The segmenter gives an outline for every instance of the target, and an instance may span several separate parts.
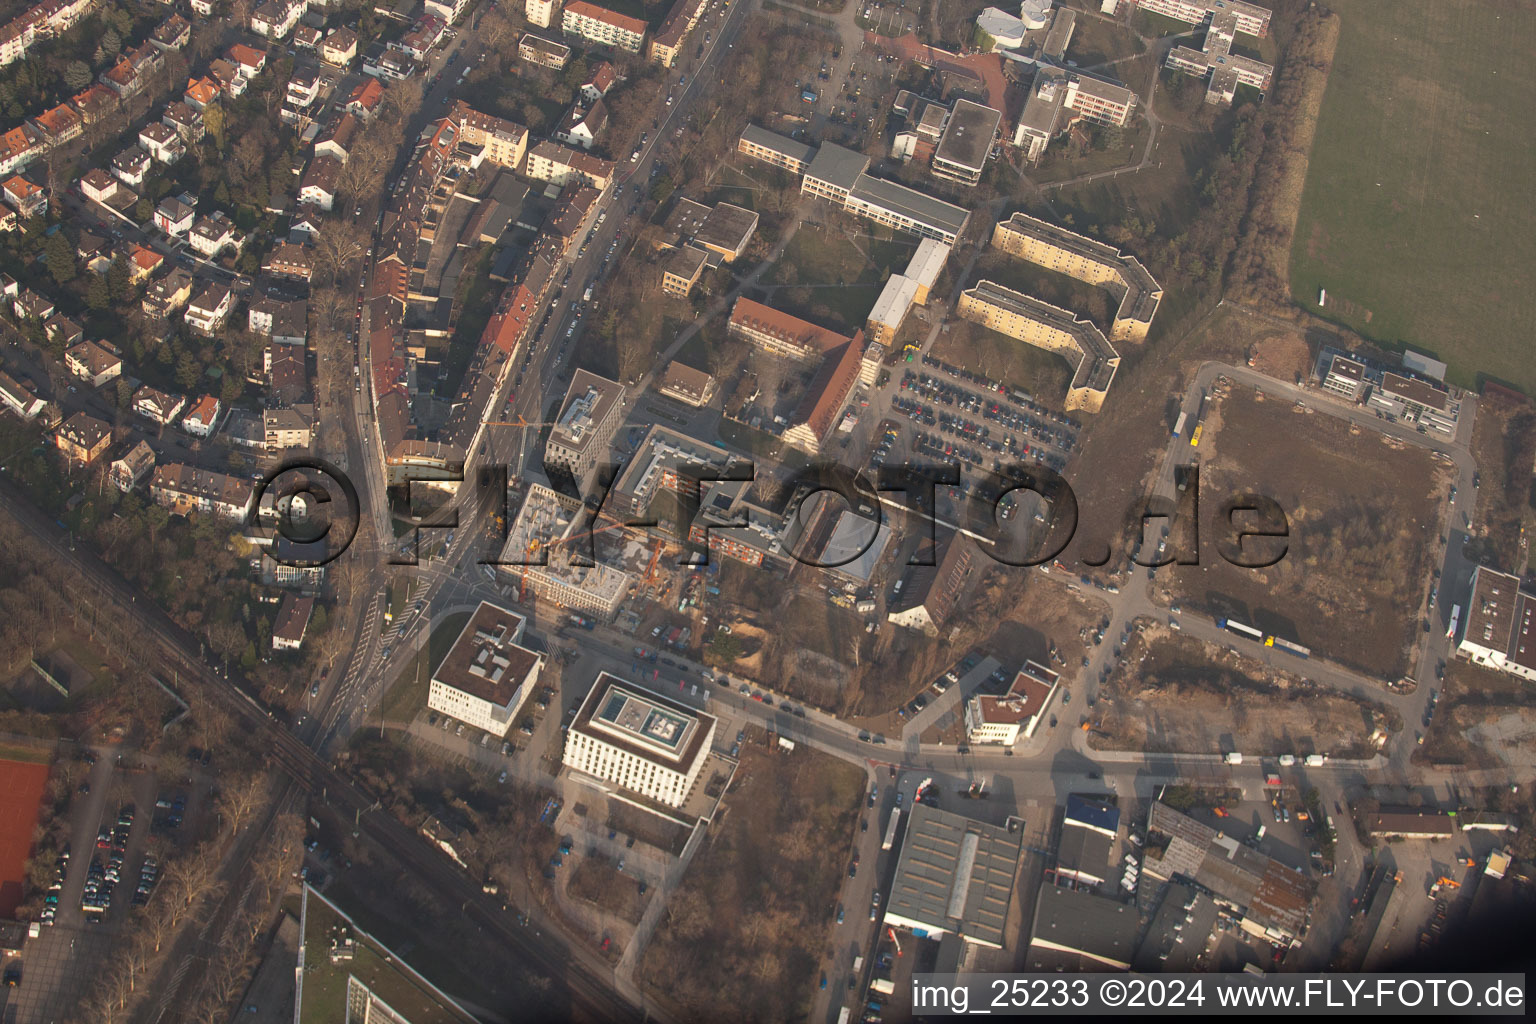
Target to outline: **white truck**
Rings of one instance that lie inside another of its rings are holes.
[[[1326,759],[1326,755],[1318,754],[1312,754],[1305,757],[1305,765],[1309,767],[1316,767],[1324,765]]]
[[[1229,765],[1241,765],[1243,762],[1243,755],[1239,752],[1231,752],[1225,755],[1225,763]]]

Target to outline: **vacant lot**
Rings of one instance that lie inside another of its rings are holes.
[[[1369,756],[1375,749],[1365,741],[1377,727],[1394,728],[1385,709],[1327,690],[1229,651],[1155,625],[1146,625],[1130,640],[1125,657],[1100,692],[1100,720],[1091,742],[1099,748],[1206,754],[1228,749],[1259,755],[1324,753],[1344,757]]]
[[[1201,449],[1203,522],[1201,572],[1180,571],[1171,576],[1174,593],[1211,613],[1231,615],[1276,635],[1292,638],[1327,657],[1384,679],[1404,675],[1411,645],[1416,641],[1432,563],[1438,556],[1446,469],[1423,449],[1384,439],[1374,431],[1353,429],[1338,419],[1236,388],[1225,398],[1212,399]],[[1288,517],[1290,537],[1285,557],[1267,569],[1238,568],[1219,557],[1215,545],[1231,531],[1220,519],[1220,505],[1228,496],[1254,492],[1276,500]]]
[[[570,877],[567,888],[568,895],[591,904],[600,910],[633,924],[638,923],[644,911],[645,898],[639,891],[639,881],[618,871],[614,864],[606,859],[582,856]]]
[[[1338,0],[1330,5],[1342,18],[1341,36],[1320,119],[1293,249],[1291,283],[1295,300],[1315,311],[1321,287],[1329,293],[1325,314],[1374,339],[1429,351],[1450,362],[1453,380],[1470,386],[1482,372],[1529,390],[1536,388],[1536,365],[1529,357],[1526,328],[1536,309],[1528,278],[1536,253],[1530,186],[1536,135],[1509,121],[1509,111],[1528,110],[1536,100],[1536,6],[1511,0],[1477,3],[1451,0],[1385,5],[1364,0]]]
[[[1529,402],[1497,389],[1489,389],[1480,400],[1474,422],[1473,452],[1483,485],[1477,489],[1472,533],[1477,550],[1476,560],[1506,572],[1519,566],[1521,526],[1531,511],[1533,462],[1536,458],[1536,410]]]
[[[1425,730],[1420,755],[1431,763],[1464,765],[1470,768],[1529,768],[1536,765],[1536,727],[1531,724],[1530,709],[1533,697],[1528,685],[1512,675],[1453,659],[1447,664],[1441,697],[1430,726]]]
[[[725,816],[670,900],[665,918],[646,951],[639,975],[658,997],[676,1005],[684,1019],[714,1019],[725,1005],[736,1019],[785,1021],[805,1016],[830,932],[835,902],[864,789],[864,775],[858,768],[801,746],[793,755],[771,754],[753,746],[743,751],[736,783],[726,801]]]

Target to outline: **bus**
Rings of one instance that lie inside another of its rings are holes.
[[[1454,641],[1456,636],[1459,624],[1459,619],[1461,610],[1459,604],[1454,604],[1449,619],[1449,623],[1446,635],[1447,640]]]
[[[1191,446],[1197,447],[1200,441],[1203,429],[1203,424],[1197,423],[1191,434],[1190,441]]]
[[[901,813],[900,808],[892,810],[888,825],[882,844],[882,850],[887,851],[891,850],[893,847]]]

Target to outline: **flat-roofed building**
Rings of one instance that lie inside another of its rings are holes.
[[[612,487],[610,499],[618,509],[638,516],[644,515],[659,491],[681,492],[692,488],[695,501],[702,483],[721,478],[737,459],[725,448],[690,436],[672,428],[657,424],[650,428]]]
[[[544,459],[546,465],[563,467],[579,480],[595,467],[599,458],[606,455],[612,438],[623,418],[625,388],[620,384],[584,370],[577,370],[547,441]]]
[[[504,737],[536,684],[544,657],[521,644],[527,620],[515,612],[482,600],[431,678],[427,703],[428,708],[497,737]]]
[[[1356,361],[1337,354],[1332,357],[1322,383],[1323,388],[1351,401],[1358,401],[1366,382],[1366,366]]]
[[[565,6],[562,17],[562,30],[569,35],[576,35],[591,42],[611,46],[633,53],[641,53],[648,26],[643,20],[614,12],[583,0],[571,0]]]
[[[562,760],[569,768],[671,808],[682,807],[696,784],[711,749],[717,725],[716,718],[611,674],[602,671],[585,697],[567,734]]]
[[[728,322],[728,334],[748,340],[768,353],[800,361],[817,360],[850,341],[849,337],[746,298],[737,298]]]
[[[529,22],[540,27],[548,28],[553,26],[560,11],[560,0],[525,0],[525,14]]]
[[[973,744],[994,744],[1012,747],[1021,738],[1032,736],[1057,685],[1058,673],[1030,660],[1017,673],[1007,692],[999,696],[975,694],[965,702],[964,716],[968,741]]]
[[[832,143],[822,143],[804,173],[801,193],[829,200],[840,205],[845,204],[851,191],[868,168],[870,159],[863,154]]]
[[[1152,835],[1168,839],[1160,855],[1146,854],[1142,866],[1143,874],[1159,881],[1190,880],[1210,893],[1228,914],[1235,917],[1244,932],[1278,945],[1289,945],[1305,930],[1317,884],[1300,872],[1160,802],[1153,803],[1148,821],[1149,849],[1153,849]]]
[[[661,288],[664,293],[679,298],[687,298],[702,276],[708,257],[703,250],[691,244],[684,244],[669,251],[661,263]]]
[[[519,54],[520,58],[536,65],[561,70],[568,64],[571,56],[570,46],[526,33],[521,39],[519,45]]]
[[[901,274],[894,274],[889,277],[868,316],[866,326],[870,338],[875,342],[888,345],[892,342],[915,300],[919,288],[918,283]]]
[[[673,360],[668,367],[657,388],[659,394],[696,408],[703,408],[712,402],[718,389],[718,382],[708,373]]]
[[[1453,838],[1456,833],[1455,816],[1449,812],[1420,808],[1399,808],[1383,807],[1378,811],[1366,816],[1364,822],[1366,834],[1375,838],[1392,839],[1414,839],[1437,840]]]
[[[724,262],[732,262],[744,252],[759,224],[759,215],[755,212],[727,202],[716,203],[692,235],[693,244],[720,256]]]
[[[958,99],[951,112],[931,161],[931,167],[935,176],[966,185],[979,184],[993,146],[998,140],[1002,115],[1001,111],[964,99]]]
[[[1240,0],[1137,0],[1141,9],[1191,24],[1199,25],[1219,14],[1226,13],[1235,17],[1238,31],[1261,38],[1267,35],[1272,12],[1268,9]]]
[[[744,129],[738,143],[738,151],[753,159],[779,167],[798,176],[804,174],[818,150],[814,147],[749,123]]]
[[[1457,430],[1458,412],[1449,393],[1442,385],[1419,378],[1384,372],[1379,383],[1372,388],[1367,401],[1371,408],[1395,418],[1409,421],[1445,436],[1454,436]]]
[[[1023,855],[1022,833],[980,822],[925,804],[912,805],[884,917],[885,925],[910,930],[915,935],[938,939],[950,934],[982,946],[1001,950],[1005,945],[1008,914]]]
[[[931,238],[924,238],[919,243],[902,275],[918,283],[918,291],[914,298],[915,303],[921,305],[927,303],[931,289],[937,282],[952,252],[952,246]]]
[[[1117,300],[1110,337],[1112,341],[1144,341],[1163,295],[1161,287],[1137,259],[1106,244],[1019,212],[995,226],[991,244],[1002,251],[1087,283],[1106,288]]]
[[[753,567],[764,565],[784,565],[790,562],[782,538],[783,514],[749,500],[751,481],[725,480],[712,483],[704,490],[698,514],[690,528],[689,538],[692,543],[703,545],[713,554],[725,555]]]
[[[1110,856],[1118,833],[1120,812],[1114,805],[1073,794],[1068,797],[1057,855],[1057,874],[1082,884],[1103,885],[1111,876]]]
[[[1085,890],[1044,883],[1038,891],[1025,968],[1033,972],[1101,972],[1130,970],[1139,926],[1139,915],[1135,906],[1119,902]]]
[[[846,211],[898,230],[954,245],[968,223],[969,211],[896,182],[877,178],[866,173],[860,175],[847,196],[844,206]]]
[[[1261,61],[1231,52],[1242,20],[1235,10],[1225,9],[1213,12],[1201,50],[1181,45],[1170,49],[1164,65],[1169,68],[1209,80],[1205,102],[1213,104],[1231,104],[1240,83],[1262,91],[1269,89],[1274,67]]]
[[[1066,409],[1096,412],[1101,409],[1119,363],[1118,354],[1097,327],[1068,311],[1003,287],[991,281],[983,280],[962,294],[957,312],[964,318],[1064,357],[1074,370],[1065,401]]]
[[[1017,123],[1013,139],[1014,145],[1024,150],[1026,159],[1032,162],[1038,160],[1052,140],[1081,119],[1124,128],[1136,106],[1136,94],[1125,86],[1078,71],[1069,71],[1043,64],[1038,67]]]
[[[1522,590],[1519,577],[1497,571],[1485,566],[1478,566],[1474,571],[1457,653],[1477,664],[1536,681],[1536,596]]]
[[[611,618],[635,581],[647,567],[651,550],[647,545],[624,537],[619,531],[592,530],[581,501],[539,484],[532,484],[512,524],[501,555],[500,577],[506,582],[565,609]]]

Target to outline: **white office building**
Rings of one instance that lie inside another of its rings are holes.
[[[543,663],[543,656],[520,645],[526,620],[516,613],[483,601],[465,626],[429,683],[428,708],[498,737],[505,736],[536,682]]]
[[[574,770],[674,809],[684,805],[710,752],[717,719],[605,672],[598,676],[569,729],[562,762]]]

